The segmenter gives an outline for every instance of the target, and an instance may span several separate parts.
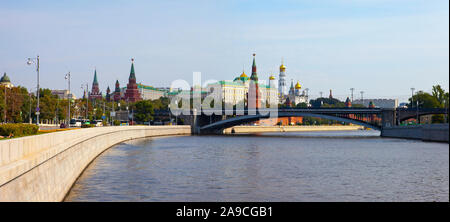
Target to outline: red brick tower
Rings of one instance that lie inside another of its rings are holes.
[[[252,73],[250,79],[249,89],[248,96],[248,108],[251,109],[259,109],[261,106],[261,96],[260,94],[258,81],[257,70],[255,59],[255,54],[253,54],[253,58]]]
[[[120,85],[118,80],[116,80],[115,86],[115,90],[113,94],[113,99],[115,102],[120,101],[121,97],[120,90]]]
[[[97,74],[95,69],[94,75],[94,79],[92,85],[92,89],[90,93],[89,94],[89,99],[91,100],[98,99],[102,99],[102,94],[99,90],[99,85],[97,79]]]
[[[136,83],[136,78],[134,68],[134,59],[131,59],[132,63],[131,68],[129,79],[129,83],[127,84],[127,88],[125,92],[125,100],[129,101],[130,102],[135,102],[141,100],[140,94]]]

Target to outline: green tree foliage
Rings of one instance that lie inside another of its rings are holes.
[[[323,98],[318,98],[314,100],[310,100],[310,104],[315,108],[324,107],[345,107],[345,103],[337,99],[333,98],[327,98],[321,97]]]
[[[413,97],[409,99],[410,103],[413,102],[413,107],[415,108],[419,103],[419,108],[441,108],[441,105],[437,99],[437,98],[427,92],[419,91]]]
[[[134,117],[136,121],[141,122],[148,122],[152,120],[153,120],[154,108],[155,106],[153,101],[146,100],[142,100],[135,103],[133,109],[134,107]]]
[[[307,103],[298,103],[296,106],[296,108],[307,108],[308,107]]]
[[[432,87],[432,93],[430,94],[426,92],[420,91],[416,93],[413,97],[409,98],[410,106],[411,109],[411,103],[413,108],[417,107],[417,103],[419,106],[419,108],[448,108],[449,100],[449,92],[445,92],[445,91],[440,85],[436,85]],[[445,119],[444,115],[440,114],[436,115],[432,115],[432,123],[442,123],[446,120]]]

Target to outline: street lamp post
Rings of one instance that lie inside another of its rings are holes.
[[[131,124],[129,122],[129,108],[128,104],[129,106],[128,101],[127,99],[127,104],[126,108],[127,112],[127,125]]]
[[[419,100],[416,100],[416,119],[418,124],[420,124],[419,111]]]
[[[178,100],[176,100],[175,103],[176,108],[178,108]],[[176,118],[175,125],[178,125],[177,119],[177,115],[175,115]],[[170,110],[169,113],[171,112]]]
[[[7,88],[5,84],[4,89],[4,102],[5,106],[4,111],[4,123],[6,123],[7,111],[7,96],[6,92],[7,94]]]
[[[39,56],[38,54],[36,58],[28,58],[27,64],[30,65],[33,63],[37,64],[36,65],[37,77],[37,94],[36,92],[37,98],[37,103],[36,112],[37,120],[36,124],[39,125],[40,108],[39,105],[39,95],[40,91],[39,82],[39,73],[40,63]]]
[[[412,93],[411,100],[411,108],[413,108],[413,100],[414,92],[415,88],[411,88]]]
[[[71,75],[70,72],[68,72],[65,77],[68,81],[68,127],[70,128],[71,112],[70,113],[71,104],[70,106],[71,101],[70,80]]]
[[[85,93],[86,99],[86,117],[84,118],[88,119],[88,112],[89,104],[89,100],[88,93],[89,95],[88,88],[88,83],[86,83],[86,87],[85,89],[83,84],[82,83],[81,87]]]
[[[364,91],[360,91],[361,97],[361,101],[364,107],[364,96],[363,98]]]
[[[350,88],[351,92],[351,103],[353,103],[353,99],[354,97],[353,96],[354,88]]]

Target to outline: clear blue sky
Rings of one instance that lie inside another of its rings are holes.
[[[135,58],[136,75],[139,82],[155,86],[169,86],[174,79],[185,79],[191,82],[193,70],[202,72],[204,79],[232,79],[239,74],[244,66],[246,72],[251,73],[251,54],[256,53],[259,79],[267,79],[270,73],[278,74],[281,57],[286,62],[288,79],[300,80],[302,85],[310,89],[310,94],[317,96],[321,90],[326,96],[331,88],[335,96],[342,98],[348,96],[350,87],[365,91],[364,98],[398,98],[404,101],[410,93],[410,88],[429,91],[434,84],[439,84],[449,90],[449,2],[445,0],[342,0],[266,1],[262,0],[224,1],[71,1],[19,1],[3,1],[0,10],[0,73],[7,72],[14,84],[35,88],[36,80],[34,69],[26,65],[26,58],[40,53],[41,61],[41,87],[55,89],[63,89],[68,87],[63,75],[70,70],[73,76],[72,89],[79,97],[82,91],[80,87],[82,83],[92,83],[94,70],[96,66],[101,89],[104,93],[108,84],[112,89],[117,78],[124,87],[129,74],[131,57]]]

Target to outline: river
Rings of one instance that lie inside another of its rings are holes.
[[[253,135],[155,137],[124,142],[108,149],[90,164],[76,182],[64,201],[449,201],[449,145],[445,143],[424,142],[415,140],[381,138],[376,131],[338,131],[330,132],[268,133]]]

